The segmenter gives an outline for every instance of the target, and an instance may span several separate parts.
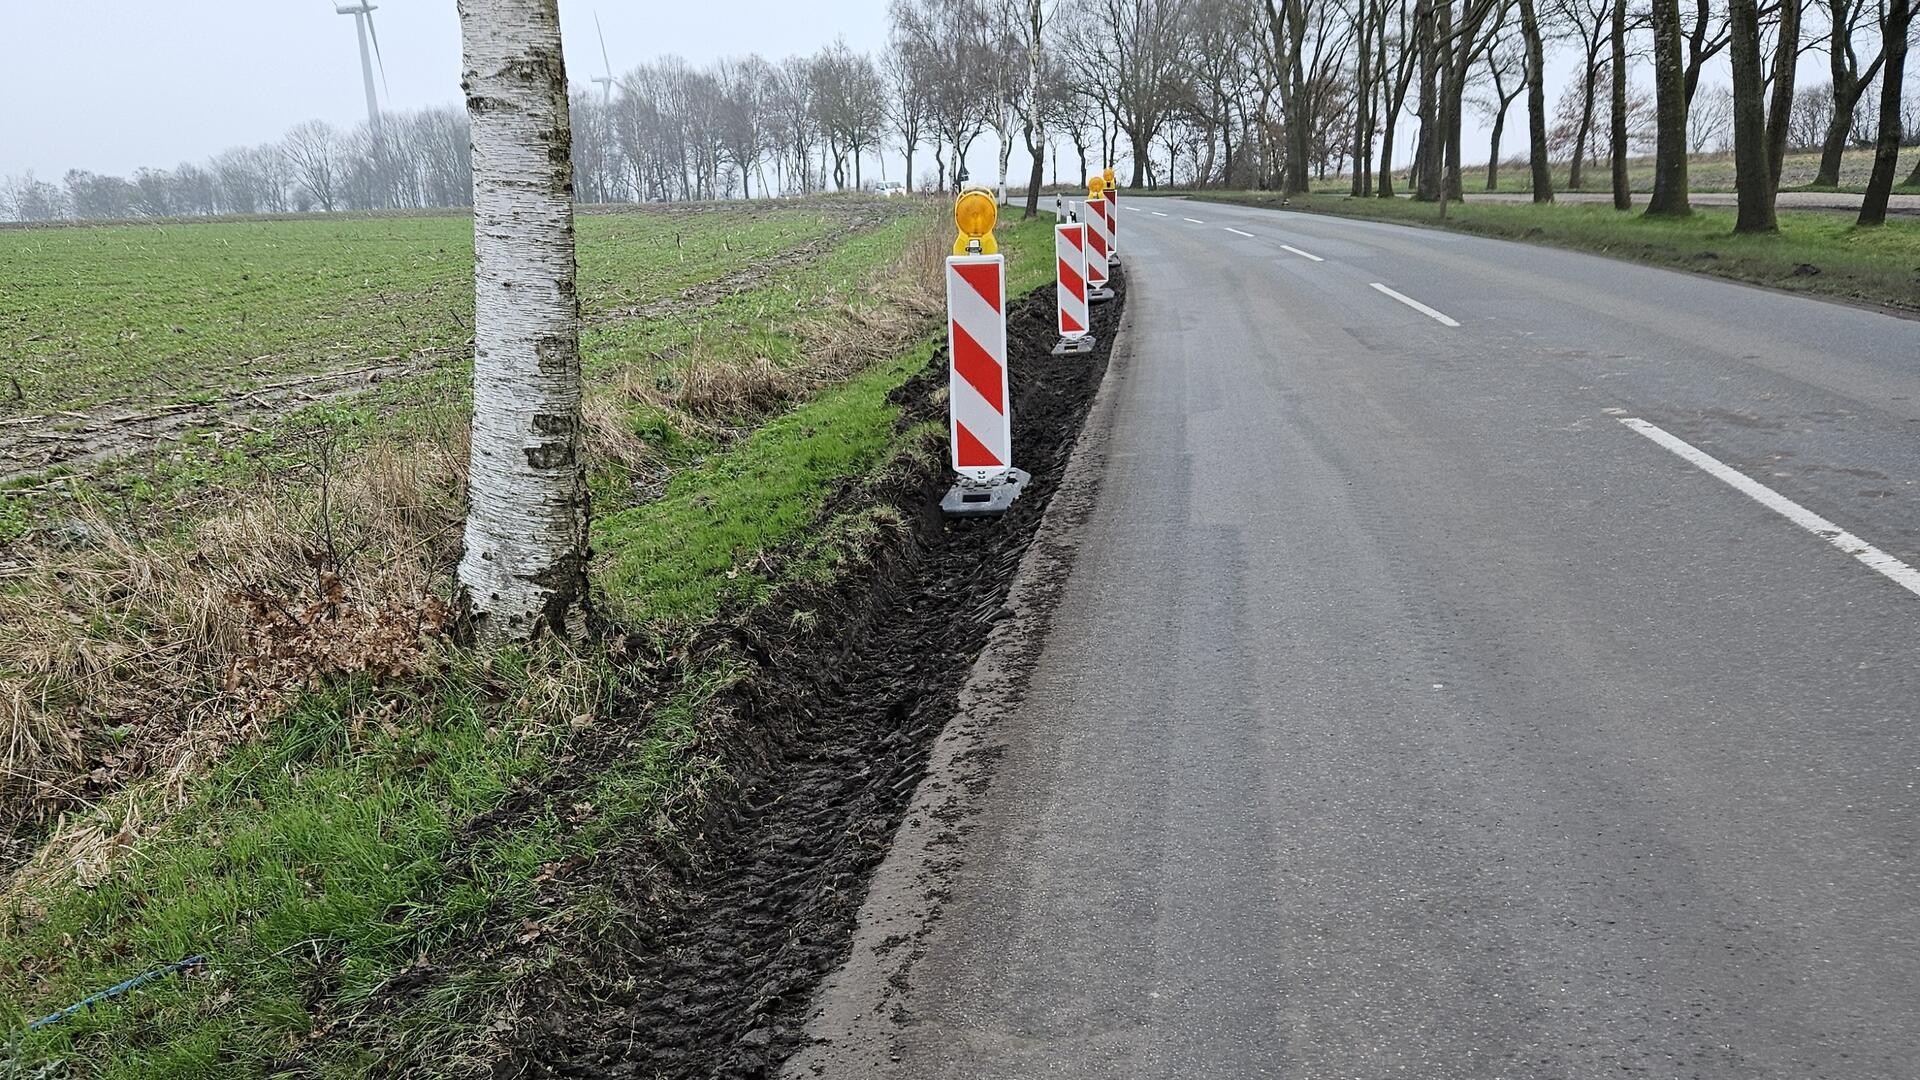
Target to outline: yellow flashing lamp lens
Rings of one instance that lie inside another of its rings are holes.
[[[1104,189],[1104,178],[1098,175],[1096,175],[1090,178],[1088,186],[1088,198],[1097,198],[1102,197]]]
[[[1110,188],[1115,186],[1115,170],[1111,167],[1104,169],[1103,177],[1106,186]]]
[[[961,194],[955,204],[954,218],[958,233],[954,246],[954,254],[966,254],[973,242],[978,242],[980,254],[997,254],[997,245],[992,233],[997,220],[997,207],[994,197],[984,190],[970,189]]]

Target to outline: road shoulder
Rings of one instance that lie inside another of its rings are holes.
[[[932,750],[926,772],[862,904],[848,960],[822,983],[807,1016],[807,1045],[786,1063],[783,1077],[878,1075],[896,1058],[897,1039],[913,993],[913,975],[937,926],[991,787],[996,763],[1008,748],[1002,722],[1023,706],[1031,673],[1078,552],[1084,526],[1093,511],[1106,467],[1120,385],[1130,376],[1134,358],[1130,344],[1134,306],[1127,307],[1116,335],[1109,365],[1058,488],[1017,571],[1006,602],[1006,617],[997,623],[960,692],[958,706]]]

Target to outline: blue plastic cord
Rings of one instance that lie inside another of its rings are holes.
[[[83,999],[76,1003],[32,1022],[28,1026],[28,1030],[36,1030],[65,1020],[86,1009],[178,972],[203,965],[206,961],[206,956],[197,954],[171,964],[156,968]]]

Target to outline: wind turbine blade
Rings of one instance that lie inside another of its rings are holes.
[[[374,25],[371,5],[366,5],[365,17],[376,60],[380,70],[383,91],[390,102],[391,96],[377,35]]]
[[[603,52],[603,62],[607,77],[611,80],[611,66],[603,31],[596,9],[595,14],[596,29]]]

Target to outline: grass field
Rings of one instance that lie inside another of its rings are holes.
[[[4,429],[18,459],[36,448],[20,431],[86,438],[89,452],[38,465],[17,459],[0,546],[0,722],[9,727],[4,800],[11,877],[0,897],[0,1017],[15,1030],[0,1075],[156,1076],[432,1074],[468,1065],[521,972],[477,965],[430,999],[370,1020],[384,1033],[378,1050],[328,1037],[346,1017],[362,1018],[416,963],[517,924],[553,871],[636,829],[668,839],[726,775],[701,742],[704,705],[737,675],[725,663],[695,665],[658,687],[640,736],[620,746],[582,803],[525,816],[476,840],[472,825],[593,738],[639,668],[659,671],[715,613],[755,603],[784,581],[840,575],[884,523],[875,508],[838,508],[848,488],[939,452],[937,432],[897,429],[890,393],[931,358],[945,218],[926,203],[851,201],[585,217],[580,226],[597,597],[614,648],[477,654],[449,645],[435,631],[458,539],[470,324],[470,224],[454,217],[0,232],[0,318],[5,348],[29,359]],[[207,966],[29,1036],[23,1022],[153,966],[204,953]],[[1051,235],[1045,221],[1003,228],[1013,295],[1050,279]],[[119,416],[155,417],[134,446],[94,438]],[[561,918],[594,919],[606,898],[572,897]],[[381,378],[300,379],[380,365]]]
[[[1779,213],[1780,233],[1770,236],[1735,236],[1733,209],[1700,207],[1686,219],[1655,219],[1594,204],[1452,203],[1442,221],[1438,206],[1405,200],[1353,199],[1343,196],[1313,195],[1287,201],[1292,210],[1393,221],[1570,248],[1797,291],[1920,311],[1920,220],[1892,217],[1884,227],[1859,229],[1845,216],[1812,211]],[[1192,197],[1252,205],[1277,205],[1281,198],[1272,192],[1204,192]]]

